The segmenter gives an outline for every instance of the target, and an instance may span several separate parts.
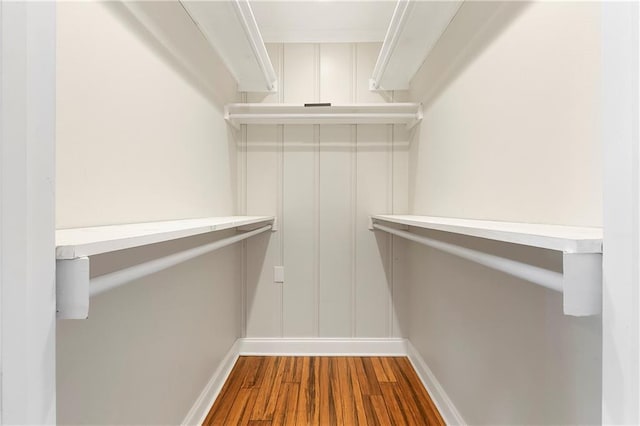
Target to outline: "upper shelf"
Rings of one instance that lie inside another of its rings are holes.
[[[523,223],[501,222],[450,218],[408,215],[375,215],[371,217],[375,221],[381,221],[472,236],[505,242],[561,251],[565,253],[602,253],[602,228],[597,228]]]
[[[183,6],[209,42],[218,53],[238,82],[238,89],[242,91],[265,92],[273,92],[277,90],[277,76],[270,59],[248,0],[214,1],[180,0]]]
[[[409,128],[415,126],[422,118],[422,106],[417,103],[383,103],[335,105],[324,107],[306,107],[302,105],[258,103],[238,103],[225,106],[225,118],[236,128],[243,124],[405,124]]]
[[[157,243],[211,232],[273,221],[275,217],[269,216],[231,216],[156,222],[79,228],[56,230],[56,259],[72,259]]]
[[[390,23],[369,84],[371,90],[405,90],[409,88],[409,83],[460,8],[462,1],[457,0],[447,1],[425,1],[407,0],[398,2]]]

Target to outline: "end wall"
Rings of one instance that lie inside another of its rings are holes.
[[[396,249],[389,236],[377,235],[367,229],[369,215],[378,212],[407,213],[408,135],[404,125],[247,125],[243,135],[244,179],[239,191],[248,214],[269,214],[277,217],[280,228],[267,242],[263,235],[247,243],[246,328],[248,337],[264,337],[381,338],[406,336],[402,321],[407,302],[399,277],[401,269],[390,254]],[[380,43],[284,43],[267,46],[278,75],[279,93],[266,96],[247,94],[247,101],[288,103],[329,102],[333,104],[383,102],[405,98],[406,92],[373,93],[368,90],[368,82],[380,48]],[[273,266],[285,266],[285,284],[273,282]]]
[[[410,210],[414,214],[523,222],[602,226],[602,186],[599,132],[600,50],[600,5],[574,3],[466,2],[414,80],[412,90],[413,99],[424,103],[424,119],[410,149]],[[409,337],[468,424],[587,424],[600,422],[601,372],[601,317],[573,318],[562,315],[562,295],[433,250],[411,245],[408,272],[412,304]],[[457,243],[557,270],[562,267],[557,253],[497,244],[470,238],[455,238]],[[428,233],[436,239],[452,238],[441,233]]]
[[[175,41],[185,46],[164,46],[119,2],[84,3],[76,2],[58,4],[57,57],[57,227],[62,228],[235,214],[236,147],[223,120],[223,104],[235,101],[235,83],[177,2],[138,3],[137,11],[153,22],[176,33]],[[241,335],[240,247],[232,246],[145,278],[91,299],[90,318],[85,321],[58,321],[57,358],[58,423],[63,424],[177,424],[182,421],[235,340]],[[97,275],[224,236],[203,236],[92,258],[92,275]],[[189,60],[197,61],[202,74],[194,73]],[[177,58],[170,50],[183,52],[186,57]]]

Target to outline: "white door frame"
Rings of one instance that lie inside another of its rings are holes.
[[[638,288],[640,271],[640,196],[639,115],[640,83],[638,62],[640,50],[639,36],[640,10],[638,2],[604,2],[602,6],[603,15],[602,24],[603,79],[602,116],[604,211],[603,290],[603,305],[602,322],[603,330],[602,375],[602,424],[640,424],[640,387],[639,352],[640,330],[640,292]]]
[[[32,2],[0,2],[0,316],[0,361],[1,371],[0,424],[53,424],[56,418],[55,391],[55,202],[55,2]]]

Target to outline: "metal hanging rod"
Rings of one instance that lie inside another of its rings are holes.
[[[267,225],[262,227],[210,243],[146,262],[127,268],[90,279],[89,274],[89,257],[84,257],[57,261],[57,317],[61,319],[84,319],[88,318],[89,298],[143,277],[169,268],[181,263],[233,244],[272,229],[272,225]]]
[[[488,254],[414,234],[376,223],[374,223],[373,228],[413,241],[480,264],[559,292],[563,292],[563,274],[520,262]]]

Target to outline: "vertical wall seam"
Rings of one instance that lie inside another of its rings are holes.
[[[247,302],[248,298],[247,293],[247,260],[246,262],[247,246],[246,241],[242,241],[240,252],[241,285],[242,290],[241,293],[241,337],[247,337]]]
[[[358,127],[355,124],[351,126],[352,151],[351,152],[351,164],[352,168],[351,173],[352,209],[351,225],[352,229],[352,265],[351,298],[351,337],[356,337],[357,333],[357,302],[356,298],[357,294],[357,204],[357,171]],[[352,73],[353,98],[355,104],[358,100],[357,98],[358,46],[354,42],[353,47],[353,63]]]
[[[246,215],[248,207],[248,163],[247,140],[247,126],[242,124],[240,139],[240,155],[241,171],[240,194],[241,202],[240,213]],[[246,338],[248,325],[248,288],[247,271],[248,267],[247,256],[247,242],[243,241],[241,248],[241,277],[242,293],[241,297],[242,309],[242,330],[241,335]],[[246,102],[246,92],[242,97],[244,102]]]
[[[239,215],[246,215],[248,206],[248,164],[247,141],[247,125],[241,125],[237,149],[239,154],[238,163],[239,169],[237,174],[239,179],[237,184],[238,192],[238,201],[236,207]],[[240,263],[241,295],[241,336],[246,338],[248,326],[248,284],[247,280],[248,268],[248,263],[247,242],[243,240],[240,250]],[[240,92],[240,98],[241,102],[247,102],[247,92]]]
[[[356,306],[357,272],[357,185],[357,125],[351,125],[351,180],[350,184],[351,194],[351,244],[352,248],[351,271],[351,337],[356,337],[357,327],[356,328],[357,316]]]
[[[393,244],[393,236],[389,233],[387,236],[387,247],[386,251],[387,259],[386,261],[389,272],[389,291],[387,307],[387,337],[391,337],[393,332],[393,252],[392,248]],[[387,201],[387,211],[393,212],[394,184],[394,170],[393,163],[394,159],[393,150],[393,142],[394,128],[392,123],[387,126],[387,148],[388,166]]]
[[[279,146],[278,161],[278,185],[279,191],[277,203],[280,212],[279,234],[279,243],[280,265],[284,267],[285,262],[284,243],[284,230],[285,226],[284,209],[284,125],[278,125]],[[284,102],[285,83],[284,66],[284,44],[279,44],[278,48],[279,54],[279,77],[280,81],[278,99],[280,103]],[[285,283],[279,283],[280,297],[280,337],[284,337],[284,287]]]
[[[351,49],[352,75],[351,94],[351,103],[357,103],[357,73],[356,75],[357,67],[357,44],[352,42]]]
[[[279,59],[278,57],[279,77],[279,82],[278,99],[279,103],[284,103],[284,89],[285,91],[284,82],[284,44],[278,44]]]
[[[278,125],[278,152],[276,153],[277,157],[277,189],[277,206],[279,218],[279,255],[280,265],[284,267],[285,260],[284,241],[284,230],[285,226],[284,209],[284,125]],[[285,283],[279,283],[280,297],[280,336],[284,338],[284,287]]]
[[[315,102],[319,102],[321,94],[320,80],[320,71],[321,73],[320,66],[321,68],[320,59],[320,48],[321,50],[320,44],[315,44],[314,47],[314,94]]]
[[[393,235],[390,235],[390,248],[389,253],[390,257],[389,261],[390,275],[390,337],[394,337],[395,329],[395,305],[396,307],[395,298],[395,273],[394,269],[395,247],[395,239]],[[395,126],[391,124],[391,205],[390,214],[395,214],[395,199],[396,195],[395,178],[396,169],[395,166],[395,148],[396,144],[395,135]]]
[[[320,295],[320,231],[320,137],[320,125],[314,125],[314,183],[314,240],[315,261],[314,268],[314,283],[315,287],[314,298],[314,332],[316,337],[320,336],[320,306],[321,302]],[[317,43],[314,47],[314,75],[316,91],[315,96],[315,101],[320,101],[321,95],[321,45]]]
[[[314,192],[315,228],[315,242],[314,246],[315,252],[315,307],[315,333],[316,337],[320,336],[320,272],[320,225],[320,166],[320,125],[314,125],[314,141],[315,173]]]

